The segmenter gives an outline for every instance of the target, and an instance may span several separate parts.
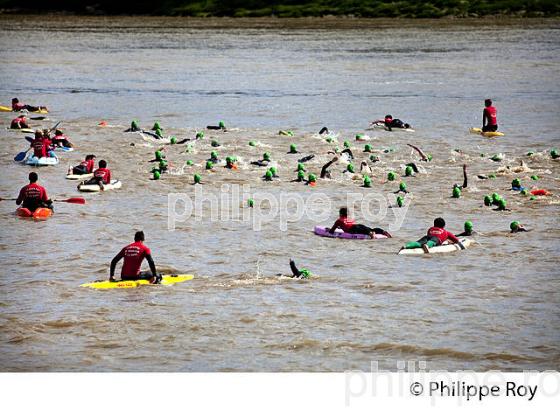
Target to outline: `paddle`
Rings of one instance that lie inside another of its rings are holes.
[[[14,157],[14,161],[19,162],[23,160],[26,156],[27,152],[30,151],[32,147],[30,147],[25,151],[20,152]]]
[[[29,147],[26,151],[23,151],[19,153],[14,157],[14,161],[19,162],[20,162],[25,158],[27,153],[33,147]],[[49,130],[49,133],[53,130],[57,128],[57,126],[63,121],[59,121],[56,125]],[[26,137],[26,139],[29,138],[31,137]]]
[[[62,199],[53,199],[53,202],[63,202],[75,204],[85,204],[86,202],[84,198],[78,197],[72,197],[74,198]],[[0,201],[7,200],[17,200],[17,198],[0,198]]]

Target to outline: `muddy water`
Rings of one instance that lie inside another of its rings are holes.
[[[560,144],[558,111],[560,98],[558,22],[550,21],[503,22],[495,25],[415,22],[307,21],[302,22],[156,19],[2,18],[0,22],[0,102],[6,106],[12,96],[52,108],[45,126],[61,121],[78,150],[60,155],[60,166],[39,170],[40,180],[53,198],[77,196],[76,183],[64,179],[66,168],[90,152],[106,160],[123,185],[119,191],[85,195],[86,206],[57,203],[55,216],[43,223],[16,219],[12,202],[2,201],[0,244],[3,266],[0,284],[0,368],[6,371],[335,371],[368,368],[376,360],[382,369],[397,370],[398,360],[425,360],[428,369],[487,370],[559,369],[560,359],[558,258],[560,165],[547,152]],[[195,280],[174,286],[102,292],[78,288],[82,283],[107,277],[110,258],[128,243],[136,229],[143,229],[159,270],[165,273],[194,273]],[[349,194],[382,194],[381,208],[370,215],[357,202],[353,212],[357,220],[390,229],[395,238],[381,241],[345,241],[320,238],[311,233],[314,225],[331,223]],[[450,231],[460,233],[464,220],[471,219],[480,235],[467,251],[436,256],[406,257],[395,255],[405,241],[420,238],[436,216],[444,216]],[[158,119],[169,134],[193,139],[196,131],[223,119],[230,132],[210,131],[187,152],[184,144],[165,148],[174,173],[154,182],[149,178],[156,143],[122,132],[135,117],[147,129]],[[332,181],[322,181],[314,188],[293,181],[298,158],[315,153],[305,167],[316,175],[332,155],[328,151],[350,140],[357,167],[365,159],[373,168],[373,187],[368,190],[344,170],[343,162],[332,166]],[[223,184],[245,185],[256,206],[246,210],[242,196],[217,204],[227,217],[212,219],[209,201],[173,231],[168,231],[168,193],[186,193],[192,200],[232,193]],[[2,134],[0,196],[15,197],[31,169],[13,162],[13,155],[27,147],[22,135],[4,130]],[[505,137],[491,140],[467,133],[469,126],[479,126],[483,98],[494,97]],[[365,131],[367,123],[389,112],[415,125],[416,133]],[[555,195],[533,201],[509,190],[512,178],[521,177],[523,186],[549,189]],[[203,166],[211,151],[239,157],[239,169],[233,172],[218,165],[210,172]],[[410,207],[398,223],[393,195],[402,179],[412,193]],[[262,180],[265,169],[249,164],[270,152],[280,178],[270,183]],[[315,274],[311,280],[278,279],[277,274],[289,274],[289,257]],[[504,196],[511,211],[497,212],[481,205],[483,196],[494,191]],[[267,196],[279,200],[288,194],[299,197],[308,212],[294,221],[298,202],[287,203],[277,214]],[[468,165],[469,185],[460,199],[451,199],[452,184],[462,181],[461,164]],[[354,135],[364,131],[381,161],[373,165]],[[338,134],[338,143],[329,143],[315,133],[325,125]],[[533,231],[510,236],[507,226],[518,219]],[[414,143],[435,158],[426,165],[405,143]],[[424,171],[414,177],[401,177],[408,161],[422,165]],[[0,119],[3,130],[14,115],[1,112]],[[201,192],[192,183],[194,172],[202,175]],[[390,169],[400,174],[396,182],[385,182]],[[530,170],[513,174],[521,158]],[[278,129],[293,129],[294,137],[278,136]],[[500,163],[488,159],[495,153],[506,154]],[[287,154],[290,143],[295,143],[300,154]],[[477,174],[497,174],[496,179],[477,179]],[[330,200],[312,201],[314,194]],[[231,221],[237,213],[246,220]],[[96,127],[104,119],[110,127]],[[381,212],[383,220],[370,220]]]

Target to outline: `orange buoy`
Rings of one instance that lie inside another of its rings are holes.
[[[537,196],[544,196],[551,195],[553,194],[544,189],[538,189],[530,191],[531,194]]]

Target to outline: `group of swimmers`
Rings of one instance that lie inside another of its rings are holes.
[[[130,280],[147,279],[156,282],[161,281],[161,275],[157,273],[150,249],[144,245],[145,235],[140,231],[135,233],[134,242],[124,247],[111,261],[110,280],[114,281],[114,274],[118,261],[124,260],[121,275],[121,280]],[[455,243],[462,247],[459,237],[474,235],[473,225],[471,221],[465,221],[463,234],[455,235],[445,229],[445,220],[439,216],[427,231],[426,235],[416,241],[406,243],[401,249],[411,249],[422,248],[427,254],[430,248],[441,245],[446,242]],[[29,175],[29,183],[20,190],[17,203],[33,211],[39,207],[48,207],[52,209],[52,203],[43,187],[38,184],[38,175],[32,171]],[[109,184],[111,180],[111,173],[105,160],[99,161],[98,168],[94,170],[96,155],[88,154],[83,161],[70,169],[68,173],[77,175],[94,174],[85,184],[99,184],[102,190],[104,184]],[[332,235],[338,228],[346,233],[367,235],[373,238],[378,234],[389,238],[393,237],[390,233],[379,227],[372,228],[362,224],[358,224],[349,217],[348,208],[344,207],[339,210],[339,217],[329,230]],[[66,137],[60,130],[56,130],[54,138],[50,139],[48,133],[37,131],[31,146],[38,157],[46,156],[54,145],[72,146]],[[483,115],[483,130],[497,131],[496,110],[491,100],[486,100]],[[384,119],[372,122],[371,126],[383,124],[389,132],[394,128],[410,128],[409,124],[388,115]],[[290,260],[291,277],[304,278],[311,276],[309,270],[297,268],[294,261]],[[336,162],[340,156],[337,156],[322,167],[320,178],[330,178],[329,166]],[[254,166],[269,166],[271,159],[269,153],[265,153],[262,160],[251,162]],[[527,231],[527,229],[517,221],[513,221],[510,226],[511,233]],[[157,121],[152,129],[155,138],[162,138],[162,129]],[[126,132],[146,132],[139,127],[137,122],[133,121],[130,128]],[[455,184],[457,188],[467,188],[466,164],[463,168],[464,179],[462,184]],[[147,259],[151,272],[140,272],[143,259]],[[416,150],[424,161],[431,159],[417,147],[407,144]],[[345,155],[350,159],[354,158],[348,146],[339,155]],[[209,129],[227,129],[221,121],[218,126],[208,126]],[[418,173],[418,167],[412,162],[406,166]],[[163,152],[157,151],[156,160],[164,159]],[[361,165],[361,171],[369,167],[365,161]],[[296,146],[292,146],[289,153],[297,153]],[[209,161],[217,160],[217,155],[213,155]],[[22,109],[37,108],[21,105]],[[320,133],[329,132],[325,126]],[[405,187],[400,187],[399,191],[407,192]],[[302,178],[298,167],[298,181]],[[23,126],[21,120],[15,122]],[[311,159],[315,156],[311,155],[307,159]],[[298,164],[306,162],[302,160]]]

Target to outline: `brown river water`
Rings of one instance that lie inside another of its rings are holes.
[[[47,121],[30,121],[33,126],[51,127],[57,122],[76,145],[76,151],[59,154],[60,165],[37,170],[51,198],[85,197],[87,205],[57,203],[55,216],[39,223],[15,217],[13,201],[0,201],[0,254],[4,268],[0,276],[0,371],[321,371],[368,370],[375,360],[381,369],[396,371],[403,360],[426,361],[426,369],[518,371],[560,369],[560,329],[559,226],[560,162],[549,155],[550,148],[560,148],[560,25],[557,20],[436,22],[336,20],[201,20],[150,18],[1,17],[0,22],[0,104],[8,105],[12,97],[51,108]],[[104,291],[79,288],[82,283],[108,278],[109,261],[141,228],[161,273],[193,273],[195,280],[175,285]],[[450,232],[461,233],[464,221],[473,220],[476,243],[462,252],[414,257],[396,255],[403,243],[421,237],[437,216],[445,217]],[[357,241],[322,238],[313,234],[313,226],[331,224],[350,194],[373,196],[374,217],[357,201],[352,209],[358,222],[386,228],[395,236],[387,240]],[[147,130],[158,119],[166,134],[189,139],[206,126],[224,120],[230,131],[205,131],[205,138],[191,144],[165,146],[172,172],[154,182],[150,173],[157,143],[123,131],[134,118]],[[0,197],[11,199],[26,182],[31,168],[13,161],[14,154],[27,148],[23,133],[5,130],[14,114],[1,112]],[[333,180],[319,180],[315,188],[293,181],[298,158],[314,154],[305,169],[318,175],[323,164],[334,156],[330,151],[347,140],[351,145],[357,170],[363,159],[374,169],[370,190],[345,171],[343,160],[331,167]],[[95,194],[78,194],[76,182],[65,180],[66,169],[90,152],[107,161],[114,175],[124,183],[120,190]],[[207,201],[173,230],[168,230],[168,196],[172,192]],[[480,125],[483,99],[494,98],[503,137],[490,139],[469,133],[467,128]],[[414,125],[415,133],[366,130],[368,122],[389,113]],[[554,195],[533,200],[509,189],[515,176],[527,187],[548,189]],[[239,170],[229,170],[218,164],[209,172],[203,166],[214,149],[222,160],[230,154],[239,157]],[[266,168],[249,164],[269,151],[280,178],[268,183],[262,179]],[[309,281],[277,277],[289,273],[289,258],[314,273]],[[496,211],[483,205],[483,196],[496,191],[507,200],[509,211]],[[411,195],[407,210],[392,207],[400,180],[406,182]],[[458,200],[451,197],[453,183],[462,183],[462,164],[468,165],[469,185]],[[231,192],[243,185],[256,204],[253,210]],[[512,220],[523,222],[532,231],[515,235],[508,232]],[[318,132],[323,125],[338,135],[338,142],[328,143]],[[405,163],[419,164],[422,172],[413,177],[403,177]],[[426,164],[406,143],[415,144],[434,157]],[[381,160],[373,164],[363,149],[369,143]],[[201,174],[204,185],[192,185],[194,173]],[[395,182],[386,182],[390,170],[400,175]],[[356,133],[366,133],[370,141],[355,141]],[[498,152],[506,157],[497,163],[489,158]],[[290,144],[296,144],[299,154],[287,154]],[[280,129],[293,130],[294,136],[278,135]],[[496,174],[494,179],[478,179],[478,174]],[[209,198],[227,198],[213,206]],[[527,169],[515,172],[522,159]]]

